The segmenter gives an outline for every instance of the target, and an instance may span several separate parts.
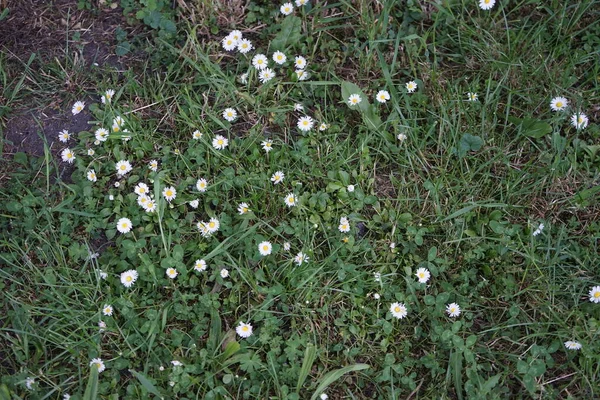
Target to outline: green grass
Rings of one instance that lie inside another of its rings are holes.
[[[14,172],[0,190],[0,267],[3,318],[0,327],[0,392],[7,398],[104,398],[309,399],[326,392],[330,398],[443,398],[476,399],[531,398],[593,398],[598,396],[598,306],[589,301],[588,291],[598,284],[598,137],[597,114],[599,69],[597,59],[599,2],[590,0],[574,4],[559,2],[498,2],[491,11],[481,11],[475,1],[451,1],[442,5],[359,1],[312,5],[284,19],[274,5],[257,2],[248,7],[247,27],[213,26],[219,33],[207,38],[182,19],[178,44],[157,38],[162,58],[176,61],[157,71],[148,64],[122,73],[104,68],[82,75],[73,60],[61,60],[18,74],[7,70],[0,75],[12,100],[38,92],[41,99],[67,76],[82,83],[77,91],[61,88],[66,103],[113,88],[118,92],[110,105],[87,104],[96,125],[109,128],[114,117],[122,115],[133,138],[125,143],[117,133],[101,145],[93,145],[95,127],[76,133],[68,145],[78,154],[72,170],[47,150],[44,158],[15,157]],[[312,79],[298,82],[289,66],[276,68],[277,78],[261,86],[247,56],[222,51],[219,41],[233,28],[245,29],[258,51],[270,56],[278,40],[288,56],[306,55]],[[139,181],[149,184],[159,208],[153,215],[142,211],[132,190]],[[214,217],[221,221],[218,233],[202,238],[195,223]],[[576,130],[569,124],[572,110],[585,111],[591,122],[585,130]],[[567,112],[552,112],[547,104],[558,94],[572,102]],[[388,309],[394,301],[407,304],[408,318],[395,320]],[[135,170],[118,179],[113,166],[122,158],[131,161]],[[118,276],[130,268],[139,272],[139,280],[127,290]],[[239,321],[252,323],[255,333],[247,340],[235,335]],[[297,118],[312,115],[316,127],[307,133],[296,129]],[[120,217],[130,217],[134,230],[124,235],[115,230]],[[226,135],[230,144],[224,151],[212,148],[214,135]],[[177,198],[169,205],[160,194],[167,185],[177,188]],[[446,304],[458,302],[463,312],[457,319],[446,316]],[[273,244],[273,254],[262,258],[256,246],[266,239]],[[227,106],[237,109],[238,119],[230,124],[220,115]],[[428,284],[418,283],[414,275],[419,267],[432,272]],[[391,92],[388,104],[376,104],[373,96],[382,88]],[[358,107],[347,106],[348,93],[362,93],[363,101]],[[97,376],[88,365],[99,356],[107,368]],[[350,218],[351,232],[343,233],[337,229],[341,216]],[[198,193],[194,185],[201,176],[209,181],[207,193]],[[282,199],[295,192],[299,205],[288,209]],[[278,170],[285,172],[285,181],[275,186],[269,179]],[[302,250],[311,260],[298,266],[292,258]],[[567,339],[582,342],[581,351],[566,350]],[[193,271],[195,259],[207,260],[207,271]],[[419,84],[416,93],[406,93],[405,84],[413,79]],[[239,203],[248,202],[251,212],[242,216],[236,211]],[[160,161],[156,174],[146,167],[151,158]],[[176,280],[168,279],[164,272],[171,267],[179,271]],[[86,171],[95,169],[99,181],[86,181]],[[115,307],[111,317],[101,315],[105,303]],[[260,146],[266,138],[274,142],[268,154]],[[479,101],[466,102],[467,92],[478,92]],[[238,76],[249,71],[249,84],[240,84]],[[26,378],[35,377],[34,391],[26,389]],[[191,139],[196,128],[204,134],[200,140]],[[546,226],[539,235],[532,235],[541,222]],[[296,102],[303,104],[305,112],[294,112]],[[199,198],[197,210],[187,203]]]

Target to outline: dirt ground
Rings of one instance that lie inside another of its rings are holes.
[[[67,56],[76,61],[78,68],[107,67],[118,69],[125,68],[128,59],[119,59],[114,53],[115,43],[115,31],[117,27],[126,25],[121,10],[107,7],[95,11],[77,10],[77,0],[0,0],[0,5],[10,7],[9,16],[0,23],[0,47],[9,75],[9,81],[20,79],[32,54],[35,53],[34,62],[29,66],[32,70],[23,83],[35,89],[35,82],[31,82],[31,77],[43,72],[37,70],[47,63],[55,61],[62,65]],[[43,155],[45,138],[54,155],[64,148],[57,138],[58,133],[64,129],[72,133],[87,129],[90,117],[86,110],[77,115],[71,114],[72,100],[66,100],[57,90],[40,96],[37,90],[34,98],[30,93],[8,105],[12,108],[7,118],[0,119],[0,139],[2,143],[2,160],[6,161],[12,159],[12,155],[17,152],[24,152],[33,155]],[[5,100],[0,89],[0,104]]]

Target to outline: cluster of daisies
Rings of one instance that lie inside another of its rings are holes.
[[[587,126],[589,121],[587,116],[581,112],[574,112],[571,116],[570,120],[573,127],[577,129],[585,129]],[[569,106],[569,101],[564,97],[559,96],[552,99],[550,103],[551,110],[557,112],[561,112],[567,110]]]

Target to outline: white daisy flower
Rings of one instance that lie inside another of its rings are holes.
[[[293,5],[290,3],[284,3],[280,8],[280,12],[284,15],[290,15],[293,11]]]
[[[170,186],[171,187],[165,187],[162,193],[163,197],[169,202],[175,199],[177,194],[176,190],[174,187]]]
[[[478,100],[478,94],[476,93],[470,92],[468,93],[467,94],[467,101],[473,102]]]
[[[244,39],[240,40],[237,46],[238,51],[243,54],[245,54],[252,50],[253,46],[251,42],[247,39]]]
[[[103,307],[102,311],[103,315],[108,316],[112,316],[113,312],[114,311],[112,306],[108,304],[105,304]]]
[[[457,317],[461,314],[461,310],[459,305],[456,303],[451,303],[446,306],[446,310],[447,314],[451,317]]]
[[[61,153],[61,157],[63,162],[67,162],[70,164],[72,164],[76,158],[75,155],[70,149],[66,148]]]
[[[299,81],[304,81],[310,78],[310,74],[308,71],[300,69],[297,69],[295,72]]]
[[[151,199],[149,199],[143,206],[144,210],[149,213],[151,213],[155,211],[157,206],[155,201]]]
[[[244,73],[239,76],[239,82],[243,84],[247,84],[248,82],[248,73]]]
[[[189,202],[190,207],[195,208],[193,209],[197,209],[199,205],[199,201],[200,200],[196,199]]]
[[[381,294],[375,293],[374,292],[373,297],[375,300],[379,300],[381,296],[379,295]]]
[[[384,90],[380,90],[376,95],[375,97],[378,102],[383,104],[390,100],[390,95],[388,91]]]
[[[223,268],[220,272],[220,276],[224,279],[228,277],[229,275],[229,271],[227,269]]]
[[[235,109],[231,108],[227,108],[223,111],[222,115],[224,119],[230,122],[233,122],[237,117],[237,112]]]
[[[31,377],[27,377],[25,381],[26,388],[29,390],[33,390],[33,386],[35,383],[35,379]]]
[[[314,120],[310,117],[308,116],[304,116],[299,119],[297,123],[297,127],[302,131],[308,131],[312,128],[314,124]]]
[[[236,327],[236,332],[239,336],[243,338],[247,338],[251,336],[253,328],[252,325],[243,322],[239,322],[241,323]]]
[[[408,92],[409,93],[413,93],[417,88],[417,84],[415,81],[411,81],[406,83],[406,88]]]
[[[87,154],[89,156],[93,156],[95,153],[96,152],[92,149],[88,149]]]
[[[397,139],[401,142],[405,141],[407,139],[407,135],[402,133],[401,133],[397,135]]]
[[[302,70],[306,68],[307,63],[306,59],[302,56],[297,56],[296,55],[294,64],[297,70],[298,69]]]
[[[105,365],[103,361],[99,358],[95,358],[90,361],[90,367],[95,366],[97,367],[99,373],[103,372],[105,369]]]
[[[340,223],[338,227],[339,231],[343,233],[351,231],[350,230],[350,225],[348,219],[345,217],[341,217],[340,219]]]
[[[304,108],[302,104],[298,103],[294,104],[294,111],[299,112],[304,110]]]
[[[130,219],[128,218],[123,217],[118,220],[117,225],[116,227],[118,231],[124,234],[130,232],[132,228],[132,223]]]
[[[479,3],[480,8],[483,10],[489,10],[494,7],[495,3],[496,0],[480,0]]]
[[[85,103],[81,101],[76,101],[78,102],[75,102],[72,108],[72,114],[75,115],[79,114],[84,108],[85,107]]]
[[[272,251],[272,247],[271,243],[267,241],[262,241],[258,246],[259,253],[263,256],[265,256],[270,255]]]
[[[99,141],[99,142],[103,142],[107,140],[109,135],[109,133],[107,129],[102,128],[98,128],[95,132],[95,139]]]
[[[347,187],[347,191],[351,193],[354,192],[355,188],[355,186],[353,185],[348,185]]]
[[[264,84],[265,83],[269,81],[275,77],[275,72],[269,68],[263,68],[259,73],[259,78],[260,82]]]
[[[207,180],[203,178],[199,178],[196,184],[196,187],[199,192],[206,192],[207,188]]]
[[[299,266],[300,266],[304,263],[309,261],[309,257],[304,253],[303,252],[299,252],[294,258],[294,262]]]
[[[291,244],[289,242],[285,242],[283,246],[283,247],[285,251],[289,251],[291,248]]]
[[[195,130],[192,134],[192,138],[195,140],[199,140],[204,135],[199,130]]]
[[[171,279],[175,279],[177,277],[178,273],[176,269],[174,268],[168,268],[166,271],[166,275]]]
[[[408,313],[407,314],[407,309],[404,303],[400,303],[396,302],[392,303],[390,307],[390,311],[394,317],[398,319],[402,319],[406,317]]]
[[[196,260],[194,266],[194,270],[198,271],[199,272],[205,271],[207,268],[207,264],[205,260],[203,259],[198,259],[200,260]]]
[[[272,175],[271,180],[274,184],[278,184],[282,182],[283,181],[285,176],[283,172],[281,171],[277,171]]]
[[[590,301],[597,304],[598,303],[600,303],[600,286],[594,286],[589,292]]]
[[[297,7],[300,7],[305,5],[309,3],[309,0],[295,0],[295,3]]]
[[[148,165],[148,167],[151,171],[156,172],[158,168],[158,161],[156,160],[151,160]]]
[[[264,69],[268,67],[268,60],[266,56],[262,54],[256,54],[252,59],[252,64],[256,69],[260,70]]]
[[[533,236],[537,236],[541,233],[545,226],[543,223],[540,223],[540,224],[536,230],[532,233]]]
[[[328,125],[325,123],[321,123],[319,127],[319,131],[324,131],[328,129],[329,125]]]
[[[272,140],[268,139],[261,143],[261,145],[263,149],[267,153],[273,149],[272,144],[273,144]]]
[[[117,175],[121,175],[122,176],[126,174],[132,170],[132,167],[130,162],[126,160],[120,160],[120,161],[116,163],[116,167]]]
[[[565,347],[570,350],[579,350],[582,348],[582,344],[580,342],[574,341],[569,340],[569,341],[564,342]]]
[[[273,55],[272,57],[274,62],[280,65],[284,64],[287,59],[286,55],[282,52],[280,51],[276,51]]]
[[[350,106],[354,106],[359,104],[362,100],[360,96],[361,95],[355,94],[351,94],[348,99],[348,103]]]
[[[565,109],[568,105],[568,101],[566,98],[562,97],[556,97],[551,100],[550,105],[551,110],[556,111],[561,111]]]
[[[149,193],[149,186],[144,183],[139,183],[135,186],[134,191],[138,196],[145,195]]]
[[[122,273],[121,272],[120,278],[121,282],[124,286],[128,288],[132,286],[136,281],[138,278],[138,272],[135,270],[128,270]]]
[[[59,141],[65,143],[67,143],[71,136],[67,130],[63,130],[59,133],[58,137]]]
[[[289,193],[284,199],[285,204],[289,207],[291,207],[296,206],[296,202],[297,202],[296,196],[292,193]]]
[[[319,397],[320,397],[320,400],[326,400],[328,399],[328,395],[326,393],[322,393]]]
[[[213,147],[218,150],[222,150],[226,148],[228,145],[228,139],[221,135],[216,135],[212,142]]]
[[[417,277],[419,282],[422,283],[427,283],[431,276],[429,270],[425,268],[418,268],[415,274]]]
[[[93,169],[88,171],[86,176],[88,180],[92,182],[96,182],[97,181],[97,177],[95,172]]]
[[[108,89],[101,97],[102,104],[111,103],[112,99],[114,96],[115,95],[115,91],[111,89]]]
[[[238,40],[236,40],[230,35],[229,35],[224,38],[223,38],[221,43],[223,48],[227,51],[231,51],[237,48],[238,44]]]
[[[242,39],[242,32],[238,30],[232,30],[234,31],[230,32],[229,36],[233,38],[236,42]]]
[[[248,213],[250,210],[248,204],[245,202],[243,202],[238,205],[238,213],[241,215]]]
[[[206,228],[210,234],[214,233],[218,231],[220,227],[220,223],[219,220],[213,217],[213,218],[210,219],[208,223],[206,223]]]
[[[587,127],[588,123],[588,118],[585,114],[581,113],[575,113],[577,114],[573,114],[571,118],[571,125],[577,129],[583,129]]]

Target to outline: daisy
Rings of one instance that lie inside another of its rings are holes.
[[[81,101],[76,101],[78,102],[75,102],[72,108],[72,114],[75,115],[79,114],[84,108],[85,107],[85,103]]]
[[[304,110],[304,108],[302,104],[298,103],[294,104],[294,111],[299,112]]]
[[[140,207],[145,207],[145,205],[149,200],[150,202],[150,197],[144,194],[138,196],[137,202]]]
[[[278,184],[282,182],[283,181],[285,176],[283,172],[282,171],[278,171],[272,175],[271,180],[274,184]]]
[[[196,140],[202,139],[200,138],[204,135],[198,130],[195,130],[192,135],[192,138]]]
[[[219,220],[213,217],[213,218],[210,219],[208,223],[206,223],[206,227],[209,233],[211,233],[211,234],[216,232],[219,230],[220,224]]]
[[[590,300],[591,302],[596,303],[600,303],[600,286],[594,286],[589,292]]]
[[[411,81],[406,83],[406,88],[408,92],[409,93],[410,93],[414,92],[417,88],[417,84],[415,81]]]
[[[348,103],[350,106],[354,106],[359,104],[362,100],[360,96],[357,94],[353,94],[349,96]]]
[[[106,280],[108,276],[108,274],[104,271],[100,270],[99,273],[100,278],[104,280]],[[99,253],[94,253],[97,254]]]
[[[132,167],[130,162],[126,160],[120,160],[120,161],[116,163],[117,176],[118,175],[124,175],[131,171]]]
[[[225,268],[220,271],[220,276],[224,279],[228,277],[229,275],[229,271]]]
[[[470,92],[468,93],[467,94],[467,101],[473,102],[478,100],[478,94],[476,93]]]
[[[280,51],[276,51],[273,55],[272,57],[274,62],[280,65],[284,64],[287,59],[286,55],[282,52]]]
[[[172,360],[171,363],[174,367],[178,367],[183,366],[183,363],[177,360]]]
[[[67,143],[70,138],[70,135],[68,131],[67,130],[63,130],[59,133],[58,137],[59,141],[65,143]]]
[[[87,179],[92,182],[96,182],[97,181],[97,177],[95,171],[92,169],[87,172]]]
[[[117,223],[117,230],[122,233],[124,234],[130,232],[132,228],[132,223],[130,219],[126,218],[120,218]]]
[[[87,154],[89,156],[93,156],[95,153],[96,152],[92,149],[88,149]]]
[[[231,35],[227,35],[222,41],[222,46],[226,51],[230,51],[234,50],[237,46],[238,45],[238,41],[234,39]]]
[[[306,59],[302,56],[296,56],[295,59],[295,64],[294,62],[296,69],[304,70],[307,64],[307,63]]]
[[[95,139],[101,142],[103,142],[107,140],[109,135],[108,129],[100,128],[95,131]]]
[[[285,204],[289,207],[291,207],[295,206],[297,201],[296,196],[292,193],[291,193],[287,195],[284,200]]]
[[[35,383],[35,379],[31,377],[27,377],[25,383],[26,386],[28,390],[33,390],[33,386]]]
[[[275,77],[275,72],[269,68],[265,68],[261,70],[259,74],[259,80],[262,82],[260,83],[265,83],[269,81],[274,77]]]
[[[175,268],[168,268],[166,271],[166,275],[171,279],[175,279],[177,277],[178,273]]]
[[[213,147],[218,150],[222,150],[225,149],[228,145],[228,139],[223,136],[219,135],[216,135],[212,142]]]
[[[390,95],[388,91],[384,90],[380,90],[376,95],[375,97],[377,101],[381,103],[386,103],[389,99],[390,101]]]
[[[381,294],[375,293],[374,292],[373,297],[374,299],[379,300],[381,296],[379,295]]]
[[[310,73],[306,71],[301,69],[297,69],[295,72],[299,81],[303,81],[309,79],[310,75]]]
[[[309,261],[309,257],[304,253],[303,252],[299,252],[294,258],[294,262],[299,266],[300,266],[304,263]]]
[[[340,223],[338,227],[339,231],[343,233],[348,232],[350,231],[350,227],[348,219],[345,217],[341,217],[340,219]]]
[[[207,264],[205,260],[203,259],[198,259],[200,260],[196,260],[194,266],[194,270],[198,271],[199,272],[205,271],[207,268]]]
[[[582,348],[582,344],[580,342],[574,341],[569,340],[569,341],[564,342],[565,347],[570,350],[579,350]]]
[[[103,315],[108,316],[112,316],[113,312],[113,308],[111,305],[105,304],[102,310]]]
[[[210,233],[208,230],[204,221],[201,221],[197,223],[197,227],[198,229],[201,233],[203,237],[206,237],[210,235]]]
[[[144,210],[149,213],[151,213],[155,211],[157,206],[155,201],[150,199],[143,205]]]
[[[119,183],[118,181],[114,183],[114,187],[117,188],[121,187],[120,186],[120,181]]]
[[[110,103],[115,93],[115,91],[111,89],[109,89],[101,96],[101,100],[103,104]]]
[[[392,303],[390,307],[390,310],[393,316],[394,317],[398,319],[402,319],[406,317],[407,315],[407,309],[404,303],[399,303],[395,302],[397,303]]]
[[[249,52],[253,47],[252,43],[247,39],[244,39],[240,40],[237,46],[238,50],[240,53],[245,54]]]
[[[588,118],[585,114],[581,113],[575,113],[577,114],[573,114],[571,118],[571,125],[577,129],[583,129],[587,127],[588,123]]]
[[[565,109],[568,105],[568,101],[566,98],[562,97],[556,97],[551,100],[550,105],[551,110],[556,111],[561,111]]]
[[[238,213],[241,215],[248,213],[250,210],[248,204],[245,202],[238,204]]]
[[[459,305],[456,303],[451,303],[446,306],[446,311],[450,317],[457,317],[461,314],[461,310]]]
[[[120,128],[124,125],[125,122],[123,118],[119,116],[117,116],[117,117],[113,119],[113,131],[115,126],[116,126]]]
[[[291,244],[289,242],[285,242],[283,246],[283,247],[285,251],[289,251],[291,248]]]
[[[195,208],[193,209],[197,209],[199,205],[199,201],[200,200],[196,199],[189,202],[190,207]]]
[[[258,245],[258,247],[259,252],[262,256],[266,256],[271,254],[272,250],[272,246],[270,242],[266,241],[262,242]]]
[[[247,338],[251,336],[252,334],[252,330],[253,328],[251,324],[243,323],[245,322],[240,322],[239,326],[236,327],[236,332],[239,336],[243,338]]]
[[[234,31],[230,32],[229,36],[235,40],[236,42],[242,39],[242,32],[238,30],[232,30]]]
[[[418,268],[415,274],[417,276],[419,283],[426,283],[430,278],[430,273],[428,269],[424,268]]]
[[[300,7],[305,5],[308,4],[309,0],[295,0],[295,3],[297,7]]]
[[[320,399],[322,400],[326,400],[328,399],[328,395],[326,393],[322,393],[320,396]]]
[[[105,322],[104,321],[100,321],[98,322],[99,332],[104,332],[104,330],[105,330],[107,326]]]
[[[235,109],[231,108],[227,108],[223,111],[222,115],[224,119],[230,122],[233,122],[237,117],[237,112]]]
[[[264,69],[268,67],[268,60],[266,56],[262,54],[256,54],[252,59],[252,64],[255,68],[260,70]]]
[[[273,149],[272,146],[273,143],[272,140],[268,139],[264,141],[261,144],[262,147],[267,153]]]
[[[148,165],[148,167],[151,171],[156,172],[158,168],[158,161],[156,160],[151,160]]]
[[[244,73],[239,76],[239,82],[243,84],[247,84],[248,82],[248,73]]]
[[[171,186],[169,187],[165,187],[162,193],[165,199],[169,202],[176,198],[177,193],[175,188]]]
[[[67,162],[70,164],[72,164],[76,158],[74,154],[69,148],[65,149],[61,152],[61,157],[63,162]]]
[[[407,139],[407,135],[402,133],[401,133],[397,135],[397,139],[401,142],[405,141]]]
[[[540,224],[536,230],[532,233],[533,236],[537,236],[541,233],[544,228],[545,227],[543,223],[540,223]]]
[[[377,272],[375,272],[373,273],[374,277],[374,281],[379,283],[380,281],[381,283],[381,273]]]
[[[203,178],[200,179],[199,178],[196,184],[196,187],[199,192],[206,192],[207,188],[207,180]]]
[[[144,183],[138,183],[134,189],[134,191],[138,196],[145,195],[149,192],[149,187]]]
[[[99,358],[93,358],[90,363],[90,367],[96,366],[98,370],[98,373],[100,373],[104,371],[105,369],[105,365],[101,359]]]
[[[308,131],[313,128],[314,122],[312,118],[308,116],[304,116],[299,119],[297,123],[297,127],[302,131]]]
[[[290,3],[284,3],[280,8],[280,12],[284,15],[290,15],[293,11],[293,5]]]
[[[121,272],[120,278],[121,282],[124,286],[128,288],[132,286],[136,281],[138,277],[138,272],[135,270],[128,270],[122,273]]]
[[[487,10],[492,9],[495,4],[495,1],[497,0],[480,0],[479,3],[480,8],[483,10]]]
[[[353,185],[348,185],[347,187],[347,191],[351,193],[354,192],[355,188],[355,186]]]

